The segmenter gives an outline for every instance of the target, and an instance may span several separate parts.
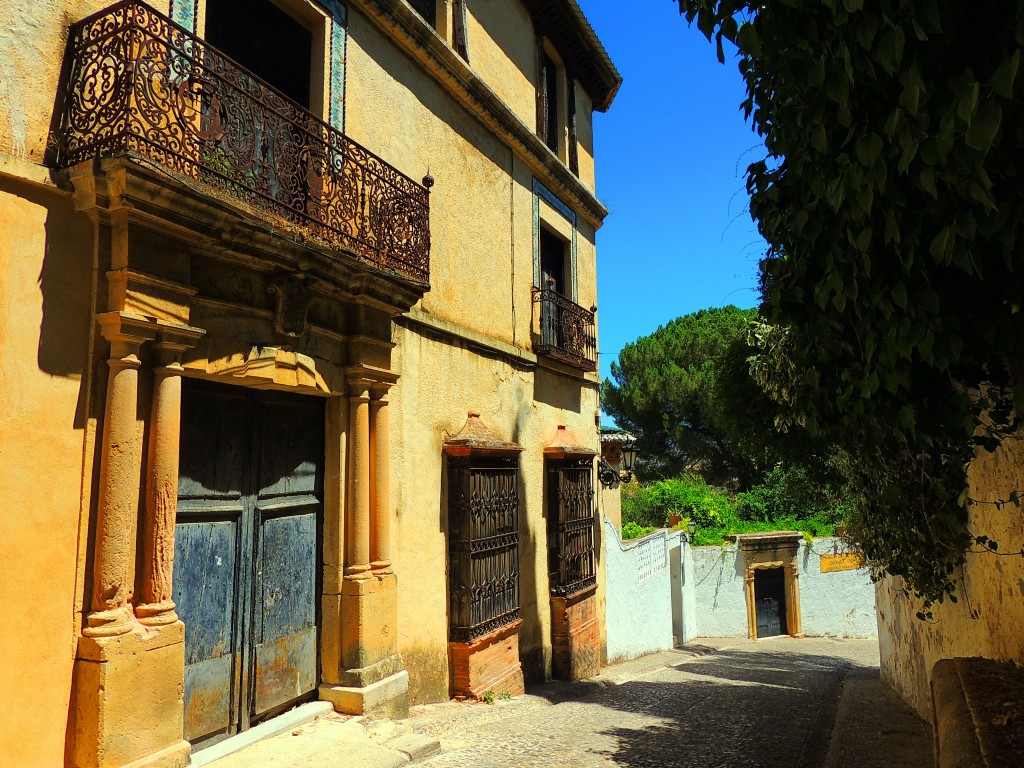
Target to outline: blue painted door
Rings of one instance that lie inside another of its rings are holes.
[[[186,628],[185,737],[195,745],[207,745],[250,726],[262,718],[315,693],[318,682],[318,612],[324,413],[321,399],[186,381],[183,393],[178,511],[175,539],[174,598]]]

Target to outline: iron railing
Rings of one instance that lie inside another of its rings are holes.
[[[122,155],[136,156],[191,184],[213,187],[216,193],[313,238],[332,250],[340,250],[385,271],[426,283],[429,278],[429,190],[409,178],[165,16],[137,0],[125,0],[74,25],[69,32],[67,76],[57,163],[62,168],[98,157]]]
[[[594,313],[581,307],[554,290],[542,290],[534,289],[534,302],[540,313],[540,343],[534,346],[536,354],[549,356],[588,371],[596,370],[597,352]]]
[[[564,596],[575,594],[596,584],[596,572],[593,489],[593,456],[547,461],[549,589],[553,595]]]
[[[519,525],[518,458],[474,457],[448,458],[449,497],[449,606],[450,640],[457,642],[470,642],[520,619],[519,566]]]

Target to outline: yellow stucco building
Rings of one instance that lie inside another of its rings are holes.
[[[0,492],[7,503],[0,517],[0,683],[8,706],[0,723],[0,764],[15,766],[184,766],[192,753],[311,697],[331,701],[339,711],[403,715],[410,703],[522,689],[523,681],[589,675],[601,661],[603,628],[598,412],[595,234],[607,212],[595,195],[592,114],[609,107],[621,80],[575,0],[125,0],[0,1]]]

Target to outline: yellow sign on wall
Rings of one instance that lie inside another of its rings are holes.
[[[848,553],[825,554],[821,556],[820,563],[820,568],[822,573],[859,569],[866,566],[866,560],[864,554],[860,552],[846,552]]]

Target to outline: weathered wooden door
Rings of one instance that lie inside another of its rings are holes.
[[[324,439],[324,411],[321,399],[185,381],[182,404],[181,453],[175,545],[174,600],[186,627],[185,737],[195,744],[208,744],[246,728],[263,717],[315,692],[318,682],[318,609]]]
[[[775,636],[785,633],[786,629],[785,606],[785,581],[783,568],[755,569],[754,588],[758,638]]]

